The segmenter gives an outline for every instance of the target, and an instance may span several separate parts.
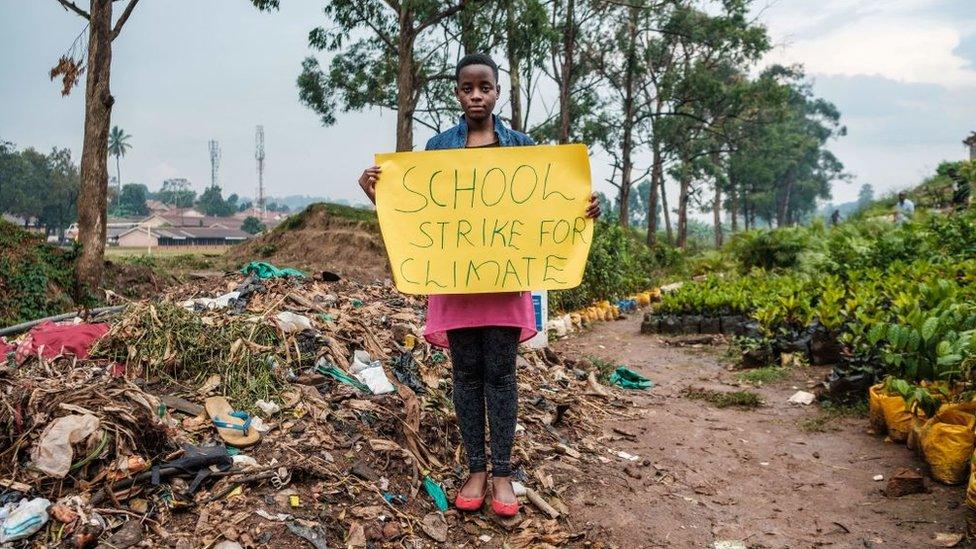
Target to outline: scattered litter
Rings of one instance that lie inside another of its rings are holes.
[[[884,480],[884,475],[882,474],[878,474],[873,477],[873,480],[879,482]]]
[[[223,540],[214,546],[214,549],[244,549],[239,542],[228,540]]]
[[[514,494],[518,497],[526,495],[527,490],[525,485],[517,481],[513,481],[512,486]]]
[[[180,305],[189,310],[203,309],[208,310],[212,310],[223,309],[229,307],[232,301],[238,299],[242,293],[236,291],[232,291],[215,298],[196,298],[182,302]]]
[[[425,533],[437,542],[442,543],[447,542],[448,525],[442,513],[434,512],[424,516],[421,522],[421,526]]]
[[[610,376],[609,381],[614,384],[626,389],[649,389],[653,387],[653,382],[637,373],[623,366],[618,366]]]
[[[745,542],[741,540],[716,540],[713,545],[713,549],[747,549],[747,546]]]
[[[270,416],[275,414],[281,411],[281,407],[276,403],[267,401],[260,399],[255,402],[255,406],[267,415]]]
[[[424,487],[429,496],[432,498],[437,508],[441,511],[447,511],[448,505],[446,495],[442,487],[429,476],[425,476],[423,482]]]
[[[816,399],[816,395],[812,393],[800,390],[793,394],[788,400],[789,403],[803,405],[809,405],[813,403]]]
[[[240,272],[246,275],[253,274],[259,278],[264,279],[286,277],[291,277],[304,278],[305,274],[298,270],[291,268],[279,268],[269,263],[263,262],[252,261],[243,268]]]
[[[959,533],[937,533],[932,542],[934,546],[943,547],[955,547],[962,542],[966,535]]]
[[[6,517],[0,525],[0,543],[13,541],[28,538],[43,527],[50,519],[47,511],[51,504],[47,499],[36,498],[31,500],[22,500]]]
[[[284,513],[280,513],[274,514],[268,512],[262,509],[258,509],[254,513],[268,520],[277,521],[281,522],[293,519],[293,515]]]
[[[310,543],[317,549],[328,549],[327,538],[327,534],[325,530],[321,525],[309,526],[290,522],[286,524],[291,533],[306,540]]]
[[[377,366],[361,370],[356,376],[362,383],[366,385],[373,394],[378,395],[394,392],[395,388],[390,382],[381,366]]]
[[[277,326],[286,333],[295,333],[313,329],[311,320],[307,317],[287,311],[282,311],[275,316]]]
[[[32,459],[36,468],[54,477],[63,478],[71,468],[73,453],[72,445],[80,443],[99,428],[100,422],[98,418],[90,414],[74,414],[58,418],[48,425],[33,450]]]

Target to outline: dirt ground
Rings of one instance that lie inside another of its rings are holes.
[[[931,547],[937,534],[965,532],[965,487],[946,487],[926,478],[930,492],[890,499],[881,494],[885,483],[872,480],[879,473],[887,478],[903,466],[924,470],[925,464],[908,449],[869,432],[867,418],[835,418],[828,421],[826,432],[808,432],[799,426],[825,414],[817,403],[803,408],[786,401],[798,389],[806,389],[823,377],[824,369],[797,367],[788,378],[757,388],[743,387],[723,356],[724,347],[678,348],[666,345],[662,337],[639,334],[639,317],[598,325],[587,333],[554,343],[555,348],[570,356],[592,356],[627,365],[655,382],[652,391],[632,391],[634,419],[615,419],[605,423],[607,448],[639,456],[638,462],[628,462],[608,453],[613,465],[590,464],[564,494],[578,528],[589,529],[588,540],[604,540],[619,547],[712,547],[716,541],[737,540],[756,548],[847,547]],[[749,389],[760,394],[766,405],[756,409],[718,408],[680,393],[689,386],[725,391]],[[635,438],[613,432],[613,427],[623,428]]]

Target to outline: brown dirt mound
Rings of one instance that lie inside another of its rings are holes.
[[[362,282],[369,282],[390,277],[390,269],[375,214],[371,211],[324,203],[317,203],[309,206],[303,211],[288,218],[268,233],[231,249],[227,256],[241,265],[253,260],[265,261],[280,267],[292,267],[314,274],[324,270],[336,273],[343,277]]]

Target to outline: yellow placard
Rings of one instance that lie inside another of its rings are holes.
[[[572,288],[580,284],[592,236],[593,222],[584,215],[591,192],[589,158],[584,145],[549,145],[525,147],[503,147],[378,154],[375,162],[383,169],[376,187],[376,206],[382,233],[397,289],[407,294],[462,294]]]

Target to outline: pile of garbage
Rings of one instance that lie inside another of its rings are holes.
[[[593,366],[561,357],[549,349],[523,351],[518,360],[520,412],[512,463],[517,490],[529,503],[517,519],[505,522],[488,513],[461,515],[448,509],[449,495],[465,478],[461,446],[453,413],[449,353],[429,346],[422,337],[424,300],[398,293],[388,284],[358,284],[324,273],[310,278],[295,272],[252,271],[175,286],[153,301],[132,302],[105,323],[44,323],[6,342],[6,360],[0,368],[0,543],[24,539],[46,545],[128,547],[146,540],[178,547],[302,546],[302,538],[315,547],[383,545],[420,546],[501,536],[510,547],[536,547],[582,540],[588,534],[570,521],[554,471],[571,471],[583,461],[612,461],[593,421],[605,414],[620,414],[619,390],[599,384]]]

